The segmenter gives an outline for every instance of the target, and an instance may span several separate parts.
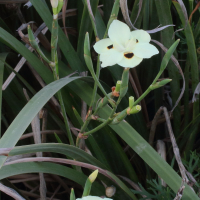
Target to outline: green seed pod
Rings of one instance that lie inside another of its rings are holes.
[[[122,75],[122,81],[120,89],[120,98],[123,98],[126,94],[128,89],[129,75],[129,68],[125,68]]]
[[[154,84],[150,86],[150,89],[153,90],[161,87],[172,81],[172,79],[165,79],[161,81]]]

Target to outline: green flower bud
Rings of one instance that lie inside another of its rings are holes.
[[[132,96],[130,97],[129,98],[129,108],[132,108],[134,105],[134,97]]]
[[[90,179],[91,183],[93,183],[97,177],[98,173],[98,169],[96,170],[89,176],[89,181]]]
[[[92,184],[95,180],[98,174],[98,170],[95,170],[87,179],[85,185],[82,197],[88,196],[89,195],[91,190]]]
[[[141,106],[139,105],[134,106],[133,108],[129,108],[127,109],[127,113],[128,115],[133,114],[135,114],[139,112],[140,110],[141,112]]]
[[[75,193],[74,194],[74,189],[73,188],[71,189],[70,200],[76,200]]]
[[[128,89],[129,75],[129,68],[125,68],[122,75],[122,81],[120,89],[120,98],[123,98],[126,94]]]
[[[165,79],[161,81],[154,84],[150,86],[150,89],[153,90],[161,87],[172,81],[172,79]]]
[[[117,81],[116,87],[115,90],[116,92],[120,92],[120,88],[122,83],[122,81]]]

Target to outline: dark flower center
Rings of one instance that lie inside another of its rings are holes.
[[[132,53],[126,53],[124,54],[125,58],[131,59],[132,57],[133,59],[134,54]]]
[[[139,42],[136,38],[136,43],[138,43]]]
[[[107,49],[112,49],[113,47],[113,45],[109,45],[108,47],[107,45]]]

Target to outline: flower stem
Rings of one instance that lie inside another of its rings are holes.
[[[53,63],[55,63],[55,65],[53,66],[51,66],[53,71],[54,79],[55,80],[59,80],[59,70],[58,63],[57,52],[58,34],[58,20],[57,16],[54,15],[54,17],[52,25],[52,29],[51,44],[51,50],[52,48],[51,54],[51,58]],[[57,94],[58,94],[58,98],[60,103],[61,109],[63,116],[67,133],[70,144],[70,145],[74,145],[74,143],[70,129],[68,119],[67,117],[65,108],[63,100],[61,91],[58,91]]]

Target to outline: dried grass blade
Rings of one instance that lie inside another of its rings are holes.
[[[133,24],[133,26],[136,22],[140,14],[142,8],[143,0],[139,0],[139,7],[137,16]]]
[[[193,95],[192,102],[193,103],[198,100],[199,100],[198,97],[199,99],[200,89],[200,83],[199,83],[196,88]]]
[[[184,182],[183,180],[180,188],[177,193],[175,198],[173,199],[176,200],[180,200],[182,198],[183,192],[183,191],[185,187],[183,184],[184,184]]]
[[[125,21],[129,26],[130,28],[131,26],[131,28],[136,30],[137,28],[134,27],[130,19],[129,14],[127,3],[127,0],[120,0],[120,4],[122,13]]]
[[[62,18],[64,30],[66,36],[68,39],[68,36],[65,24],[66,12],[68,1],[69,0],[64,0],[64,4],[62,8]]]
[[[163,110],[161,106],[156,113],[153,120],[152,121],[150,132],[149,137],[149,143],[153,148],[153,143],[155,135],[156,127],[157,127],[158,119],[159,119],[161,114]]]
[[[0,184],[0,191],[4,192],[5,193],[9,196],[14,198],[16,200],[26,200],[18,194],[15,190],[6,186],[1,183]]]
[[[197,11],[200,6],[200,2],[198,2],[195,8],[190,15],[189,19],[189,23],[191,23],[191,21],[193,14]]]
[[[185,19],[185,23],[187,26],[188,20],[188,16],[186,8],[182,0],[177,0],[180,5],[181,8],[183,12]]]
[[[123,16],[125,21],[131,29],[137,30],[136,26],[135,28],[131,21],[130,18],[127,4],[127,0],[120,0],[120,4]],[[175,26],[173,25],[165,25],[167,26],[159,27],[158,27],[154,29],[150,30],[145,30],[149,33],[155,33],[165,29],[166,28],[171,26]]]
[[[9,85],[14,78],[15,78],[16,75],[13,71],[9,76],[4,83],[2,87],[2,90],[5,90]],[[47,26],[43,23],[34,34],[35,37],[37,37],[37,36],[41,31],[43,35],[48,31],[48,28],[45,27]],[[24,57],[22,57],[14,69],[16,72],[20,72],[19,71],[23,66],[25,64],[26,60]],[[18,28],[19,35],[20,33],[23,38],[23,33],[21,31],[30,23],[26,24],[27,25],[23,26],[19,29]],[[30,46],[29,45],[28,50],[30,50],[32,52],[35,50]],[[36,42],[38,43],[40,42],[38,38],[36,38]]]
[[[177,145],[176,140],[174,136],[170,120],[168,111],[167,110],[164,106],[163,108],[164,114],[165,116],[168,129],[168,130],[172,144],[174,154],[179,167],[180,172],[184,182],[186,183],[190,182],[189,181],[186,175],[186,170],[182,162],[179,149]]]
[[[166,161],[166,145],[165,144],[162,140],[158,140],[156,146],[158,154]],[[161,181],[162,186],[166,187],[167,185],[162,178],[159,177],[159,178]]]
[[[33,133],[34,139],[35,144],[41,144],[41,138],[40,127],[40,123],[39,114],[37,114],[31,123],[32,128],[34,135]],[[40,181],[40,194],[41,200],[46,200],[46,192],[47,192],[45,180],[44,178],[44,174],[43,173],[39,173]],[[29,98],[27,93],[25,89],[24,88],[24,93],[26,97],[27,101],[29,101]],[[41,152],[37,152],[36,155],[38,157],[42,157],[43,155],[43,153]]]

